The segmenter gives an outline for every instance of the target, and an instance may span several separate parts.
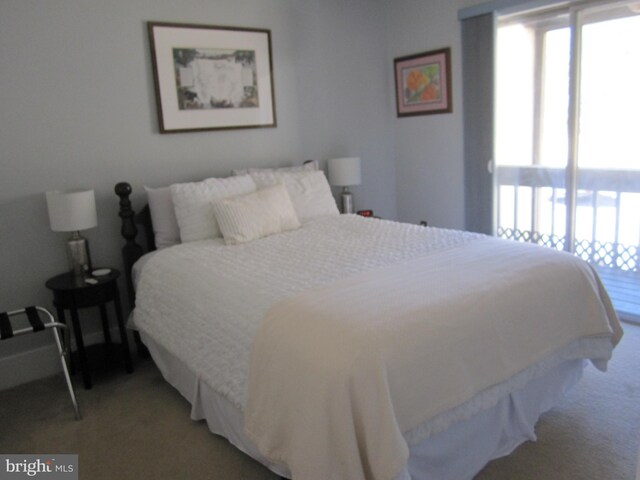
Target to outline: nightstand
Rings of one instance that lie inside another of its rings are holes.
[[[111,351],[112,345],[106,306],[107,302],[113,302],[121,341],[121,346],[126,372],[130,374],[133,370],[131,356],[128,344],[117,283],[120,272],[115,269],[111,269],[107,275],[90,277],[96,280],[92,284],[78,279],[70,272],[53,277],[46,281],[46,287],[52,291],[54,296],[53,302],[60,322],[66,323],[64,310],[69,310],[73,327],[79,364],[83,379],[84,387],[89,390],[92,386],[87,351],[84,345],[78,310],[90,307],[99,307],[106,347]]]

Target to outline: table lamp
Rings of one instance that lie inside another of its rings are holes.
[[[360,185],[361,181],[361,162],[359,156],[328,159],[329,184],[336,186],[342,186],[341,198],[342,202],[342,213],[353,213],[353,201],[351,192],[348,189],[349,186]]]
[[[89,229],[97,226],[97,217],[94,190],[74,190],[70,191],[46,191],[46,197],[51,229],[55,231],[66,232],[73,232],[67,242],[67,252],[72,272],[78,278],[84,277],[85,272],[91,269],[91,264],[87,240],[80,235],[79,231]]]

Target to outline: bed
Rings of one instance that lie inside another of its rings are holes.
[[[155,250],[157,243],[163,242],[155,190],[147,189],[150,205],[155,202],[156,216],[147,207],[137,216],[131,207],[129,183],[117,184],[129,294],[135,303],[130,322],[165,378],[191,403],[191,419],[206,421],[210,429],[282,477],[299,479],[471,479],[491,459],[510,454],[522,442],[535,439],[534,425],[541,414],[556,405],[578,380],[588,362],[603,370],[623,332],[597,274],[584,261],[565,253],[472,233],[426,227],[338,213],[322,172],[308,166],[293,170],[241,171],[235,177],[172,186],[170,201],[164,188],[163,201],[178,215],[181,242]],[[137,224],[147,234],[147,249],[137,243]]]

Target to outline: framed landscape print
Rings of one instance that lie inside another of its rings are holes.
[[[276,127],[276,122],[270,35],[270,30],[169,23],[147,22],[154,76],[160,133],[246,128]]]
[[[395,73],[397,117],[441,113],[447,113],[452,111],[451,91],[450,48],[430,51],[394,59]]]

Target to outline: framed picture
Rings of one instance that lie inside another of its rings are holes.
[[[397,113],[398,117],[452,112],[451,85],[450,48],[439,49],[394,59]]]
[[[245,128],[276,127],[276,122],[270,30],[169,23],[147,22],[151,50],[160,133],[168,133]]]

